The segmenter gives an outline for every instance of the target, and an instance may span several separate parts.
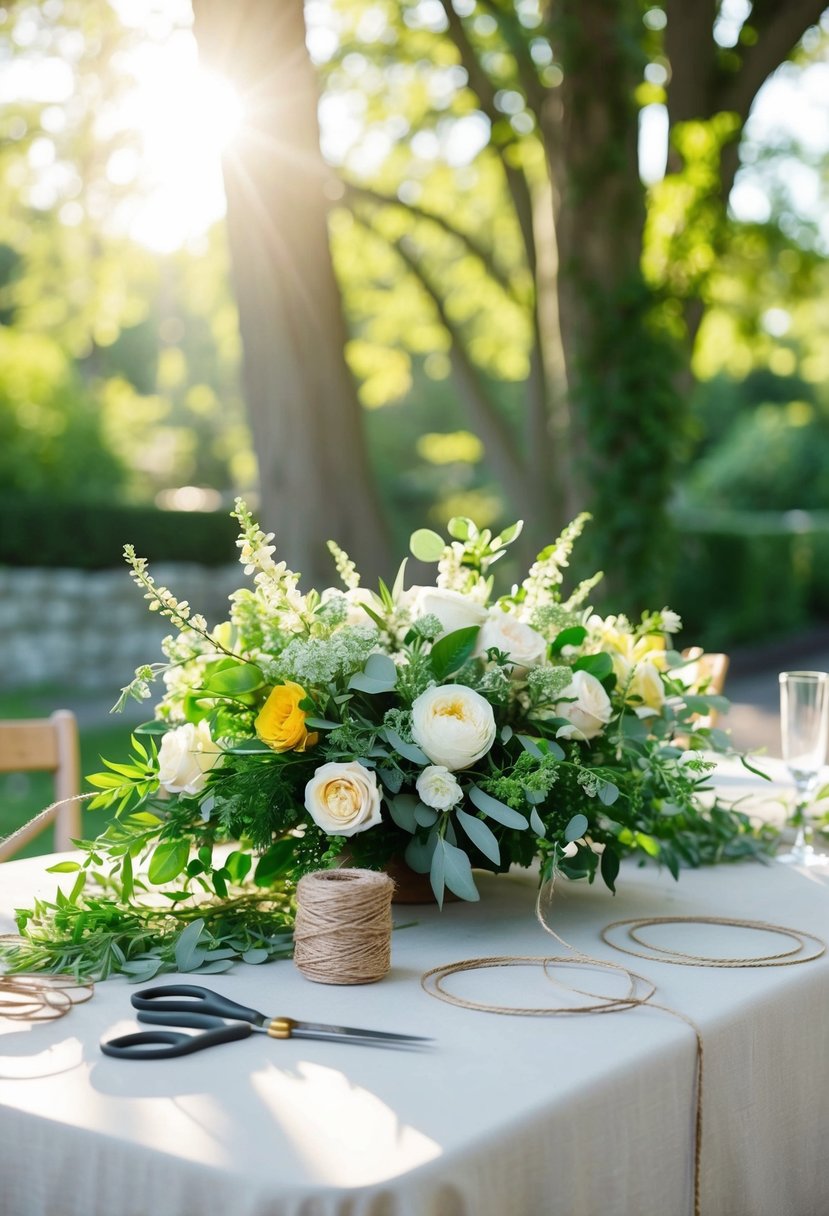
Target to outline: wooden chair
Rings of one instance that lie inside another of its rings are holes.
[[[686,677],[693,672],[695,685],[704,684],[706,693],[720,695],[723,691],[730,661],[728,654],[704,652],[700,647],[691,647],[682,652],[683,658],[691,661],[684,670]],[[709,727],[715,725],[717,714],[713,710],[710,714],[698,717],[695,724],[702,727]]]
[[[80,763],[78,730],[75,715],[67,710],[58,710],[46,719],[0,721],[0,774],[37,771],[53,772],[55,800],[70,798],[78,794],[80,789]],[[57,807],[43,819],[37,818],[6,842],[0,842],[0,862],[6,860],[47,827],[54,822],[54,844],[57,851],[72,849],[72,840],[81,837],[80,803],[72,801]]]

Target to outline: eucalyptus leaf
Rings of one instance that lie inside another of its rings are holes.
[[[408,866],[416,873],[424,874],[429,872],[432,858],[435,850],[438,838],[437,832],[434,828],[425,841],[415,836],[408,844],[404,853],[404,858]]]
[[[434,825],[438,818],[438,812],[434,809],[425,805],[424,803],[419,801],[414,811],[416,823],[420,826],[425,827],[430,827]]]
[[[391,747],[406,759],[422,767],[428,766],[431,762],[426,754],[415,744],[404,741],[398,732],[387,726],[382,731]]]
[[[528,821],[523,815],[499,800],[496,799],[473,784],[469,789],[468,793],[470,800],[477,808],[496,821],[507,827],[519,829],[527,829]]]
[[[183,929],[176,940],[175,949],[175,959],[178,970],[184,972],[192,970],[195,956],[202,953],[198,951],[198,945],[204,929],[204,919],[196,919]]]
[[[580,813],[571,818],[564,831],[564,839],[568,844],[582,837],[588,829],[589,825],[587,817]]]
[[[475,885],[470,862],[466,852],[443,839],[440,844],[443,854],[443,879],[446,887],[454,894],[460,898],[470,902],[476,902],[480,900],[480,895]],[[437,848],[435,856],[439,853]]]
[[[530,813],[530,827],[537,837],[546,838],[546,828],[535,806],[533,806]]]
[[[469,838],[481,852],[496,865],[500,864],[501,857],[499,843],[493,832],[482,820],[459,809],[456,813],[456,820]]]
[[[446,546],[443,538],[435,532],[429,529],[418,529],[410,536],[410,550],[414,557],[425,563],[434,563],[440,560]]]
[[[417,829],[416,809],[419,801],[415,795],[409,794],[401,794],[386,800],[391,817],[395,824],[403,830],[413,834]]]

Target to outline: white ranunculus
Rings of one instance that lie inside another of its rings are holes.
[[[331,835],[350,836],[366,830],[381,822],[381,797],[375,773],[356,761],[346,763],[330,762],[319,767],[305,787],[305,806],[315,823],[325,832]]]
[[[429,615],[435,615],[442,624],[444,634],[469,626],[482,626],[487,617],[487,609],[463,593],[444,588],[421,586],[409,588],[407,596],[411,596],[411,615],[414,620]]]
[[[427,806],[440,811],[447,811],[461,801],[463,794],[461,787],[453,773],[443,765],[433,765],[423,769],[416,782],[416,790],[422,802]]]
[[[444,766],[453,771],[469,767],[489,751],[496,736],[496,726],[491,705],[477,692],[459,683],[428,688],[412,704],[412,734],[415,742],[435,765]]]
[[[629,693],[638,697],[642,700],[636,707],[635,713],[641,718],[659,715],[665,700],[665,689],[660,675],[656,665],[648,660],[637,664],[634,670]]]
[[[490,613],[482,627],[477,640],[476,653],[483,656],[489,648],[495,648],[507,654],[513,665],[513,674],[522,675],[529,667],[544,663],[547,653],[547,642],[541,634],[509,613],[496,609]]]
[[[212,738],[208,722],[202,719],[197,725],[187,723],[165,733],[162,739],[158,755],[158,776],[160,786],[171,793],[197,794],[203,789],[208,772],[213,768],[222,752]]]
[[[599,680],[584,670],[574,671],[571,683],[562,691],[561,698],[555,709],[557,716],[566,718],[571,725],[560,728],[557,734],[562,737],[577,738],[588,740],[600,734],[611,718],[612,710],[610,699]]]

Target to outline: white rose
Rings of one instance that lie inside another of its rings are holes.
[[[630,687],[629,693],[641,698],[641,703],[636,706],[635,713],[641,718],[658,715],[661,710],[665,700],[664,686],[658,670],[654,663],[647,661],[638,663],[634,670],[633,678]]]
[[[161,787],[171,793],[198,794],[206,784],[206,774],[213,768],[222,752],[212,739],[208,722],[203,720],[196,725],[188,723],[164,733],[158,755],[158,776]]]
[[[443,627],[444,634],[469,626],[482,626],[487,617],[487,609],[463,593],[444,588],[417,586],[409,589],[407,596],[411,596],[411,608],[412,618],[416,619],[429,615],[434,615],[439,619]]]
[[[476,649],[476,654],[483,655],[489,648],[495,648],[507,654],[514,667],[514,674],[520,675],[528,668],[544,662],[547,654],[547,642],[541,634],[509,613],[497,609],[490,613],[479,634]]]
[[[330,762],[319,767],[305,787],[305,806],[315,823],[327,834],[342,836],[351,836],[381,823],[381,798],[375,773],[356,761],[346,763]]]
[[[465,686],[456,683],[429,688],[416,699],[412,706],[412,734],[415,742],[434,764],[453,770],[467,768],[489,751],[495,738],[496,728],[492,707],[480,694]]]
[[[571,725],[560,728],[557,735],[567,738],[579,738],[588,740],[599,734],[611,718],[612,709],[610,700],[600,681],[584,670],[574,671],[570,684],[563,691],[556,707],[557,716],[566,718]]]
[[[416,790],[422,802],[427,806],[440,811],[448,811],[462,799],[463,792],[454,774],[444,765],[434,765],[423,769],[416,782]]]

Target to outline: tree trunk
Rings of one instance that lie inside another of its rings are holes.
[[[195,31],[203,61],[233,82],[244,107],[243,125],[224,157],[228,233],[243,349],[244,383],[259,469],[261,525],[275,532],[278,555],[303,574],[303,585],[331,581],[332,568],[323,545],[327,538],[337,539],[369,577],[387,569],[387,543],[365,445],[359,400],[343,354],[347,333],[329,251],[327,213],[337,185],[320,154],[315,74],[306,49],[302,0],[194,0]]]
[[[550,39],[564,73],[561,85],[549,91],[541,113],[541,126],[553,184],[555,228],[558,251],[558,307],[569,398],[570,510],[589,508],[596,519],[587,536],[592,537],[594,557],[606,568],[609,589],[621,597],[627,611],[640,607],[659,591],[666,504],[674,465],[672,453],[679,405],[661,370],[671,358],[655,323],[655,307],[640,270],[646,204],[638,170],[638,106],[634,94],[642,73],[637,7],[624,0],[556,0],[549,7]]]

